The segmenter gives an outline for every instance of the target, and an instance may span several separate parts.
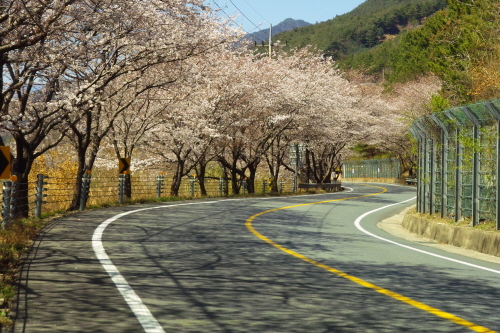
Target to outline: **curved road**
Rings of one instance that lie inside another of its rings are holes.
[[[500,265],[461,256],[400,239],[376,227],[377,222],[395,214],[414,203],[414,188],[391,185],[346,184],[348,191],[330,194],[256,199],[218,199],[156,205],[143,205],[84,212],[67,217],[48,228],[36,243],[22,274],[15,332],[145,332],[149,333],[178,332],[322,332],[500,332],[498,317],[500,305]]]

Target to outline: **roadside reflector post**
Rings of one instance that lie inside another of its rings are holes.
[[[119,177],[119,184],[118,199],[120,204],[122,204],[124,203],[124,199],[125,181],[125,176],[124,174],[120,174]]]
[[[42,174],[38,174],[37,177],[36,197],[35,206],[35,218],[41,218],[42,206],[45,202],[44,203],[43,198],[47,196],[47,195],[43,193],[48,190],[43,186],[48,184],[44,180],[49,177]]]
[[[219,195],[221,198],[223,194],[223,190],[224,182],[223,178],[220,178],[219,181]]]
[[[163,193],[163,186],[164,176],[161,174],[157,176],[156,193],[156,197],[159,198],[160,198],[162,193]]]
[[[8,220],[10,220],[11,216],[11,202],[13,191],[12,184],[13,182],[9,180],[5,180],[3,184],[3,198],[2,219],[2,227],[6,227],[5,226]]]
[[[85,209],[87,201],[89,196],[90,186],[90,179],[91,177],[90,172],[88,172],[82,176],[82,182],[80,198],[80,205],[79,210],[82,211]]]
[[[246,178],[242,180],[242,194],[245,195],[246,195],[247,189],[247,183]]]
[[[196,175],[192,175],[194,176],[190,177],[190,196],[193,197],[194,197],[195,191]]]

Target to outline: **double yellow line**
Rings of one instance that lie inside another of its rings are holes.
[[[254,220],[258,217],[271,212],[304,206],[340,201],[348,200],[372,196],[384,193],[388,190],[379,186],[364,185],[382,189],[382,191],[376,193],[353,197],[308,203],[300,204],[278,208],[267,210],[254,215],[247,219],[245,224],[248,230],[260,239],[288,254],[303,260],[336,275],[356,283],[362,286],[376,291],[392,298],[410,305],[419,309],[448,320],[459,325],[466,327],[476,332],[481,332],[496,333],[496,332],[484,327],[475,324],[466,320],[425,304],[404,296],[383,288],[371,283],[343,272],[314,260],[287,248],[277,243],[256,231],[252,224]]]

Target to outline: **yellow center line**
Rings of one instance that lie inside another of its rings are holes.
[[[271,212],[298,207],[340,201],[355,199],[372,196],[384,193],[388,190],[381,187],[369,185],[364,185],[382,189],[382,191],[376,193],[360,196],[337,199],[308,203],[300,204],[267,210],[254,215],[248,218],[245,223],[248,230],[260,239],[270,244],[288,254],[303,260],[318,267],[365,287],[376,291],[392,298],[410,305],[419,309],[448,320],[459,325],[466,327],[476,332],[480,332],[497,333],[485,327],[480,326],[461,318],[425,304],[404,296],[383,288],[371,283],[343,272],[314,260],[287,248],[277,243],[256,231],[251,223],[258,217]]]

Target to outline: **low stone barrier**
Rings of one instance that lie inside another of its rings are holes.
[[[345,182],[364,183],[386,183],[390,184],[397,183],[401,183],[401,180],[397,178],[342,178],[341,180]]]
[[[338,192],[342,190],[342,185],[339,181],[334,183],[325,183],[321,184],[311,183],[299,183],[298,186],[299,189],[319,189],[328,191],[333,192]]]
[[[500,257],[500,233],[476,230],[432,222],[424,218],[418,217],[411,214],[406,214],[403,219],[402,226],[409,231],[423,237],[432,239],[440,243],[443,243],[472,250],[483,253]]]

